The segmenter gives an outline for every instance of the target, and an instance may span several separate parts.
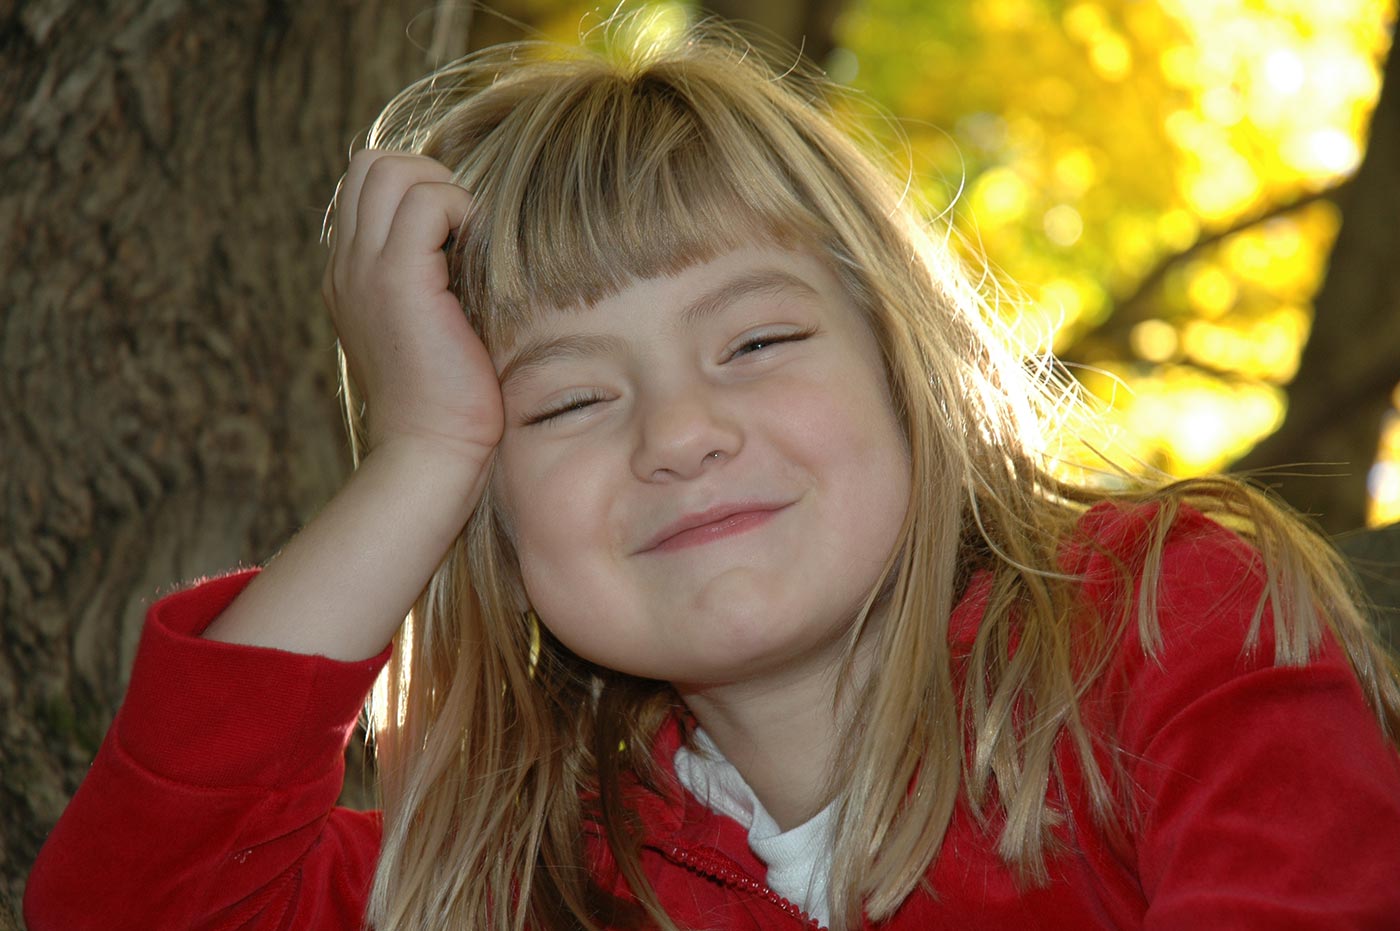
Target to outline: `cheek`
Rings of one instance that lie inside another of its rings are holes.
[[[827,468],[844,469],[880,465],[882,477],[888,479],[891,470],[905,473],[906,484],[909,465],[908,445],[903,430],[892,409],[883,375],[869,372],[862,367],[851,367],[839,377],[812,383],[789,393],[789,402],[780,413],[784,432],[801,439],[811,456],[819,458]]]
[[[825,430],[813,454],[822,456],[826,471],[841,485],[841,493],[830,503],[841,511],[840,522],[849,530],[848,542],[880,561],[895,544],[909,504],[911,465],[905,434],[889,403],[885,383],[862,370],[845,383],[851,389],[829,398],[829,405],[819,415]]]
[[[558,601],[557,594],[582,587],[589,573],[585,554],[607,553],[607,488],[601,478],[602,464],[586,455],[574,454],[554,459],[522,455],[508,447],[501,450],[498,460],[502,511],[507,515],[523,579],[531,600],[543,614],[547,604]]]

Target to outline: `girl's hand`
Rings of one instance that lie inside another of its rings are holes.
[[[332,252],[323,280],[323,293],[355,384],[364,394],[369,450],[410,440],[414,448],[473,464],[482,472],[501,435],[504,423],[501,394],[492,361],[448,286],[449,279],[444,244],[469,215],[470,195],[452,181],[449,169],[431,158],[364,149],[353,156],[338,197]]]

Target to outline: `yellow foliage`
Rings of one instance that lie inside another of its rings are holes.
[[[1161,320],[1149,319],[1136,324],[1130,332],[1130,341],[1133,349],[1137,356],[1149,362],[1160,363],[1169,361],[1176,355],[1180,347],[1180,338],[1175,327]]]
[[[1186,357],[1211,369],[1233,371],[1254,379],[1279,384],[1285,384],[1296,372],[1300,351],[1309,329],[1309,315],[1300,307],[1280,307],[1266,317],[1242,321],[1234,325],[1195,320],[1188,322],[1181,335],[1181,344]]]
[[[1109,368],[1085,378],[1086,386],[1106,404],[1105,416],[1099,426],[1105,437],[1098,440],[1112,456],[1142,462],[1172,474],[1195,474],[1219,469],[1278,427],[1283,411],[1281,392],[1266,385],[1237,384],[1232,386],[1186,367],[1160,367],[1150,373],[1134,375],[1128,386],[1129,370]],[[1083,464],[1092,464],[1092,456],[1083,456]]]
[[[1060,321],[1055,347],[1063,351],[1114,311],[1114,303],[1169,257],[1208,240],[1146,296],[1151,312],[1121,332],[1119,348],[1092,362],[1122,381],[1084,376],[1092,392],[1119,395],[1117,421],[1145,432],[1128,446],[1141,459],[1184,473],[1223,466],[1277,426],[1282,412],[1279,388],[1295,370],[1337,224],[1330,202],[1287,211],[1278,207],[1334,183],[1358,165],[1379,85],[1378,65],[1390,45],[1390,0],[1070,0],[943,0],[865,0],[851,5],[839,24],[839,42],[859,63],[857,84],[908,126],[916,183],[940,209],[953,205],[954,220],[979,250],[968,258],[1003,270],[1035,297],[1019,314],[1031,329]],[[1273,218],[1217,241],[1216,232],[1266,212]],[[1399,466],[1381,466],[1374,488],[1400,487]],[[1400,462],[1400,440],[1392,437],[1391,462]]]
[[[1197,265],[1190,275],[1187,291],[1188,297],[1193,308],[1198,314],[1208,319],[1217,319],[1233,308],[1238,296],[1238,287],[1235,279],[1216,264],[1202,262]]]

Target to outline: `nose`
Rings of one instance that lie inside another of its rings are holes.
[[[736,418],[729,415],[713,387],[690,382],[651,395],[644,404],[639,417],[639,434],[632,459],[632,469],[639,479],[648,481],[689,480],[735,456],[743,445],[743,434]]]

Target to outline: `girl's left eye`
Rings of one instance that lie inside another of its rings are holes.
[[[793,332],[789,331],[757,335],[743,340],[729,355],[730,359],[759,352],[776,344],[803,341],[814,334],[815,329],[805,329]]]

